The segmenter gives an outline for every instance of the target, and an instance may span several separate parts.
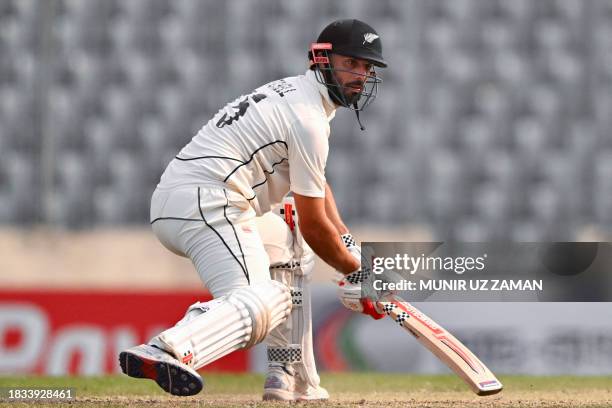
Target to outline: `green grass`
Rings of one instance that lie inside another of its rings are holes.
[[[322,374],[322,384],[331,394],[332,400],[324,404],[308,404],[318,406],[350,407],[357,406],[424,406],[433,407],[504,406],[597,407],[612,406],[612,377],[587,377],[557,376],[551,377],[503,376],[499,377],[505,387],[503,393],[489,397],[478,397],[471,393],[465,384],[454,375],[428,376],[370,373]],[[172,397],[165,393],[152,381],[132,379],[124,376],[86,377],[0,377],[0,387],[70,387],[75,389],[77,400],[72,406],[144,407],[159,406],[247,406],[278,407],[280,403],[264,403],[260,401],[263,376],[256,374],[233,375],[225,374],[205,374],[205,390],[196,397],[184,398]],[[10,406],[50,406],[59,407],[58,403],[18,403]],[[8,406],[7,402],[0,402],[0,406]]]

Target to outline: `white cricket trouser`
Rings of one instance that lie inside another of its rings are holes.
[[[200,186],[165,190],[157,189],[152,196],[151,207],[151,218],[153,231],[165,247],[177,254],[191,259],[202,281],[215,298],[226,295],[232,290],[270,279],[269,260],[255,223],[255,212],[243,196],[220,185],[204,185]]]

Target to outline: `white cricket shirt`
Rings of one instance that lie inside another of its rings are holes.
[[[170,163],[161,177],[158,189],[165,189],[212,184],[222,184],[244,196],[259,216],[265,213],[282,200],[289,190],[308,197],[325,197],[325,167],[328,153],[329,121],[335,116],[335,106],[328,95],[327,88],[316,80],[314,72],[309,70],[303,75],[281,79],[261,86],[250,94],[241,96],[221,109],[193,138]]]

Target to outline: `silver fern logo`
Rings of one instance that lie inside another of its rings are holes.
[[[370,43],[370,44],[379,37],[377,34],[371,33],[367,33],[365,34],[364,35],[364,39],[363,44],[364,46],[366,42]]]

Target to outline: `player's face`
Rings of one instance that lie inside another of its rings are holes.
[[[330,54],[331,65],[333,66],[336,79],[341,87],[345,96],[348,101],[355,101],[360,96],[368,76],[373,74],[373,65],[369,62],[365,60],[336,54]]]

